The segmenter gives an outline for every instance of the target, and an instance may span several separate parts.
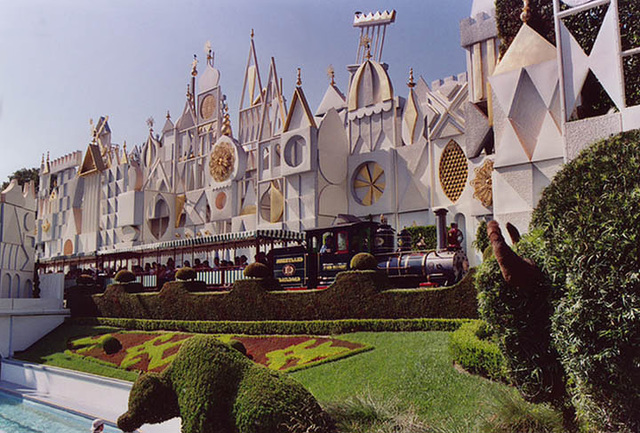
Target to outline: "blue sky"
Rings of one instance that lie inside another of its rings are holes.
[[[221,72],[221,86],[228,99],[233,127],[237,125],[237,114],[252,27],[263,83],[267,79],[269,59],[275,57],[278,74],[283,80],[285,97],[290,100],[295,84],[296,68],[302,67],[303,88],[314,111],[328,86],[327,67],[331,64],[335,68],[337,85],[346,93],[348,76],[345,66],[355,61],[359,31],[352,27],[354,11],[397,10],[397,18],[387,31],[383,59],[388,65],[396,94],[405,96],[409,68],[428,82],[466,71],[465,51],[459,46],[459,21],[470,14],[472,0],[375,0],[361,1],[339,0],[278,0],[260,1],[238,0],[113,0],[103,1],[59,0],[7,0],[0,3],[0,181],[19,168],[39,166],[42,153],[50,151],[52,159],[76,150],[84,150],[90,138],[89,119],[109,115],[113,141],[120,144],[126,140],[129,149],[145,140],[148,132],[145,120],[151,116],[161,125],[168,109],[176,120],[183,109],[193,54],[198,54],[202,66],[206,57],[202,48],[209,39],[215,54],[215,65]]]

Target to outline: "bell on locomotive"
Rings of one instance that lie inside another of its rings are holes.
[[[389,254],[395,252],[395,231],[387,222],[386,216],[382,215],[380,224],[375,234],[374,241],[374,254]]]

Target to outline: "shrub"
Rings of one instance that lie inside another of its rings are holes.
[[[406,227],[406,230],[411,234],[412,238],[412,250],[435,250],[437,246],[437,239],[436,228],[435,224],[430,226],[414,226]]]
[[[449,348],[454,360],[466,370],[496,380],[507,380],[507,375],[506,368],[503,357],[498,345],[487,339],[491,336],[487,331],[487,325],[483,322],[478,321],[463,324],[460,328],[452,333],[449,338]]]
[[[230,346],[244,355],[247,356],[247,352],[246,348],[242,342],[238,340],[231,340],[231,342],[229,344]]]
[[[186,281],[190,281],[195,279],[196,277],[196,272],[193,268],[189,267],[183,267],[179,269],[178,269],[175,275],[176,280]]]
[[[494,415],[485,419],[480,426],[480,431],[488,433],[564,433],[561,416],[555,411],[546,405],[533,405],[524,401],[509,390],[495,393],[495,403],[492,404]]]
[[[350,264],[350,268],[356,270],[376,270],[378,262],[376,258],[372,254],[363,252],[357,254],[352,257]]]
[[[115,276],[114,280],[120,283],[128,283],[133,282],[137,279],[134,273],[128,270],[124,269],[123,269],[119,271],[118,271]]]
[[[478,291],[480,317],[488,323],[492,331],[496,333],[501,350],[505,358],[509,376],[526,400],[534,403],[549,402],[560,408],[567,402],[564,371],[551,341],[551,326],[550,317],[553,309],[549,299],[551,287],[549,281],[543,278],[536,281],[530,281],[528,286],[522,287],[509,284],[505,281],[495,257],[492,256],[479,267],[476,278],[476,284]],[[516,253],[535,260],[540,258],[539,241],[539,233],[525,236],[515,246]]]
[[[107,355],[111,355],[117,353],[122,349],[122,345],[120,341],[115,337],[111,335],[106,335],[100,339],[100,346]]]
[[[540,262],[554,284],[553,298],[557,305],[552,321],[555,342],[563,363],[573,382],[580,408],[594,420],[607,423],[606,428],[640,431],[640,363],[640,313],[640,272],[637,265],[640,249],[640,131],[633,131],[604,140],[588,148],[559,172],[544,193],[532,217],[532,226],[542,231],[541,243],[543,251]]]
[[[256,262],[249,265],[244,269],[243,273],[245,277],[250,278],[267,278],[271,276],[271,272],[268,266],[260,262]]]
[[[88,274],[80,274],[76,279],[76,284],[80,286],[82,286],[93,285],[95,282],[93,276]]]
[[[475,239],[472,244],[473,246],[478,252],[483,253],[490,246],[490,242],[487,233],[487,222],[483,219],[478,226],[476,232]]]

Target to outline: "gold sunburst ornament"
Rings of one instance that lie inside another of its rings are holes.
[[[477,199],[486,207],[491,207],[493,203],[492,190],[492,174],[494,163],[492,160],[486,160],[481,167],[474,169],[475,177],[471,182],[471,185],[474,189],[473,197]]]
[[[235,155],[231,144],[227,143],[219,143],[213,149],[209,163],[210,174],[216,182],[223,182],[229,179],[233,170],[235,162]]]
[[[383,194],[386,186],[385,179],[385,173],[381,166],[375,162],[370,161],[362,164],[357,168],[353,182],[353,186],[355,198],[359,203],[365,206],[369,206],[377,202]]]

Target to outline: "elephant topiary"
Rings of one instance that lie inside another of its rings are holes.
[[[125,432],[131,432],[146,423],[158,423],[178,416],[182,418],[182,431],[186,433],[254,433],[303,432],[312,431],[320,433],[335,431],[333,422],[307,390],[292,378],[255,364],[235,349],[210,336],[200,335],[191,338],[183,344],[172,364],[162,373],[145,373],[136,380],[130,393],[128,411],[118,418],[118,427]]]

